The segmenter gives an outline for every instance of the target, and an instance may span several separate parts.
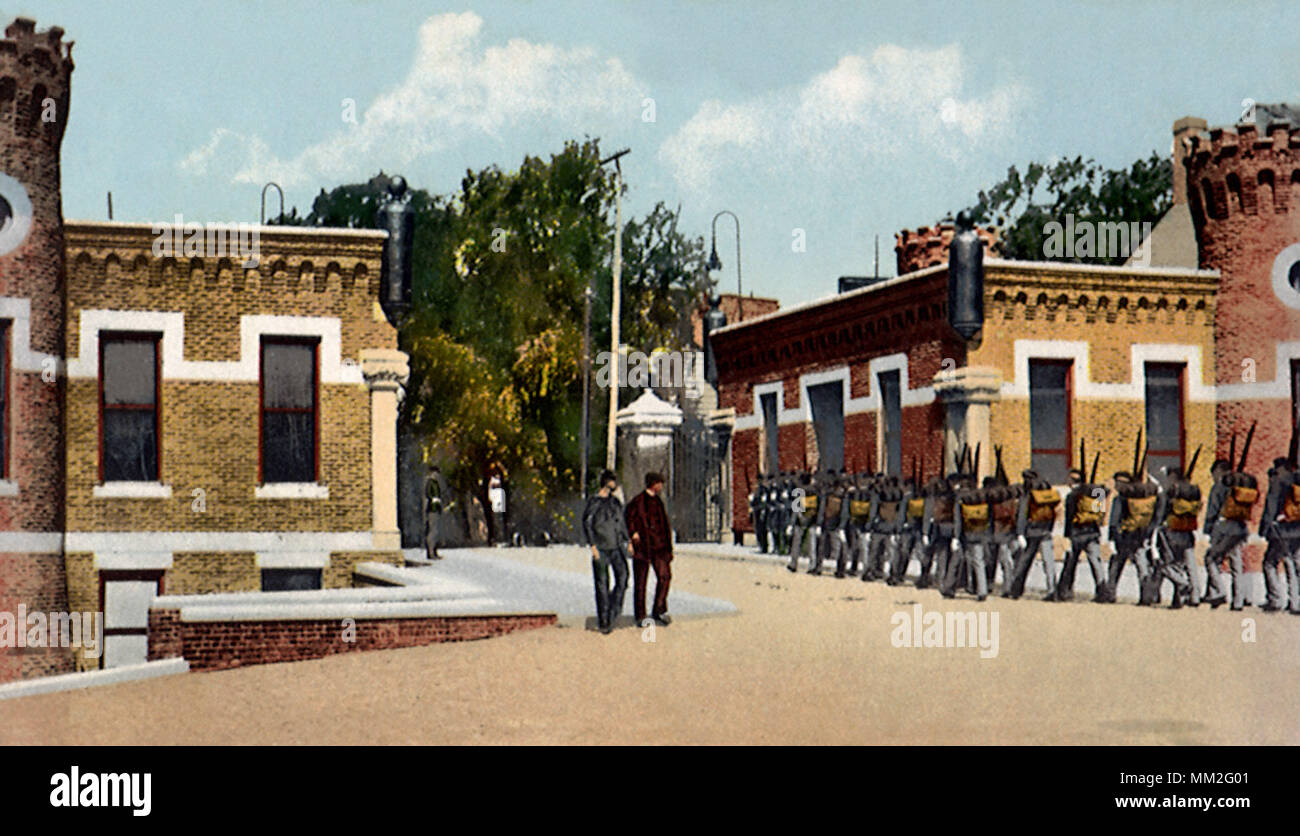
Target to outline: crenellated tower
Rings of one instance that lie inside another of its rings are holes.
[[[1248,469],[1262,475],[1273,458],[1285,454],[1300,395],[1300,127],[1273,118],[1266,122],[1200,130],[1203,123],[1179,136],[1175,125],[1175,172],[1185,170],[1185,188],[1196,233],[1200,268],[1220,271],[1215,320],[1217,404],[1216,414],[1219,455],[1226,455],[1234,429],[1240,434],[1256,419],[1259,424]]]
[[[37,32],[34,21],[20,17],[7,26],[0,44],[0,321],[3,355],[0,359],[3,401],[0,420],[0,612],[62,611],[68,609],[63,548],[64,514],[64,456],[62,451],[64,386],[60,359],[65,356],[65,259],[61,195],[60,148],[67,121],[72,63],[71,48],[59,27]],[[42,648],[0,649],[0,680],[64,672],[72,668],[70,653]]]

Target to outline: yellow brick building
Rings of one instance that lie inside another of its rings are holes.
[[[239,254],[186,257],[177,251],[158,256],[159,225],[65,221],[67,278],[66,409],[66,560],[70,609],[104,612],[106,584],[169,594],[351,587],[353,565],[366,561],[401,563],[396,518],[396,409],[407,364],[379,302],[384,231],[259,227],[259,253],[246,267]]]
[[[1057,365],[1066,380],[1064,437],[1069,441],[1069,461],[1077,464],[1079,439],[1087,442],[1089,462],[1100,452],[1098,479],[1131,467],[1135,434],[1148,425],[1148,387],[1165,382],[1179,390],[1169,412],[1177,414],[1183,464],[1199,444],[1204,446],[1194,477],[1207,490],[1216,443],[1214,377],[1214,325],[1217,272],[1179,268],[1109,267],[990,259],[985,262],[985,325],[977,341],[968,346],[965,368],[939,373],[935,386],[961,388],[966,380],[974,393],[975,407],[969,414],[964,441],[1003,447],[1005,466],[1013,478],[1031,463],[1035,447],[1030,416],[1031,366]],[[1152,464],[1170,459],[1160,456],[1159,438],[1154,439]],[[982,471],[992,467],[991,457],[983,456]]]

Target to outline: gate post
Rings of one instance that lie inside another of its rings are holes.
[[[643,394],[617,413],[618,430],[625,435],[626,442],[619,445],[624,493],[628,499],[641,490],[645,474],[654,471],[665,475],[667,493],[671,499],[673,488],[673,433],[683,422],[682,410],[658,397],[648,388]]]

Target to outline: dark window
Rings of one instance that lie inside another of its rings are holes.
[[[158,336],[151,334],[100,334],[101,481],[159,481],[160,424],[158,410]]]
[[[8,462],[9,458],[9,400],[8,383],[9,379],[10,335],[11,331],[8,321],[0,322],[0,478],[8,478],[9,474]]]
[[[779,438],[777,405],[775,392],[760,396],[764,427],[764,449],[765,459],[762,463],[762,471],[769,473],[779,472]]]
[[[1184,368],[1183,364],[1157,363],[1147,363],[1145,369],[1145,407],[1146,429],[1150,447],[1147,469],[1149,473],[1159,474],[1162,467],[1182,468],[1184,464],[1183,388]]]
[[[885,473],[893,475],[901,475],[902,443],[900,375],[898,371],[881,372],[877,377],[882,406],[883,452]]]
[[[262,482],[314,482],[317,477],[317,342],[311,341],[263,340],[261,358],[261,460]]]
[[[306,590],[316,590],[321,589],[321,569],[263,569],[262,573],[262,592]]]
[[[1291,267],[1288,274],[1289,283],[1292,288],[1298,292],[1300,292],[1300,261],[1296,261]]]
[[[1029,397],[1032,467],[1041,477],[1054,484],[1064,483],[1069,469],[1071,437],[1071,360],[1031,360],[1029,366]]]
[[[838,470],[844,467],[844,436],[843,385],[839,380],[834,382],[808,387],[808,391],[818,451],[818,470]]]

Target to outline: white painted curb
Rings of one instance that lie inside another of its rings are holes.
[[[0,700],[73,690],[184,673],[189,672],[189,663],[181,657],[100,670],[51,676],[0,684]]]

